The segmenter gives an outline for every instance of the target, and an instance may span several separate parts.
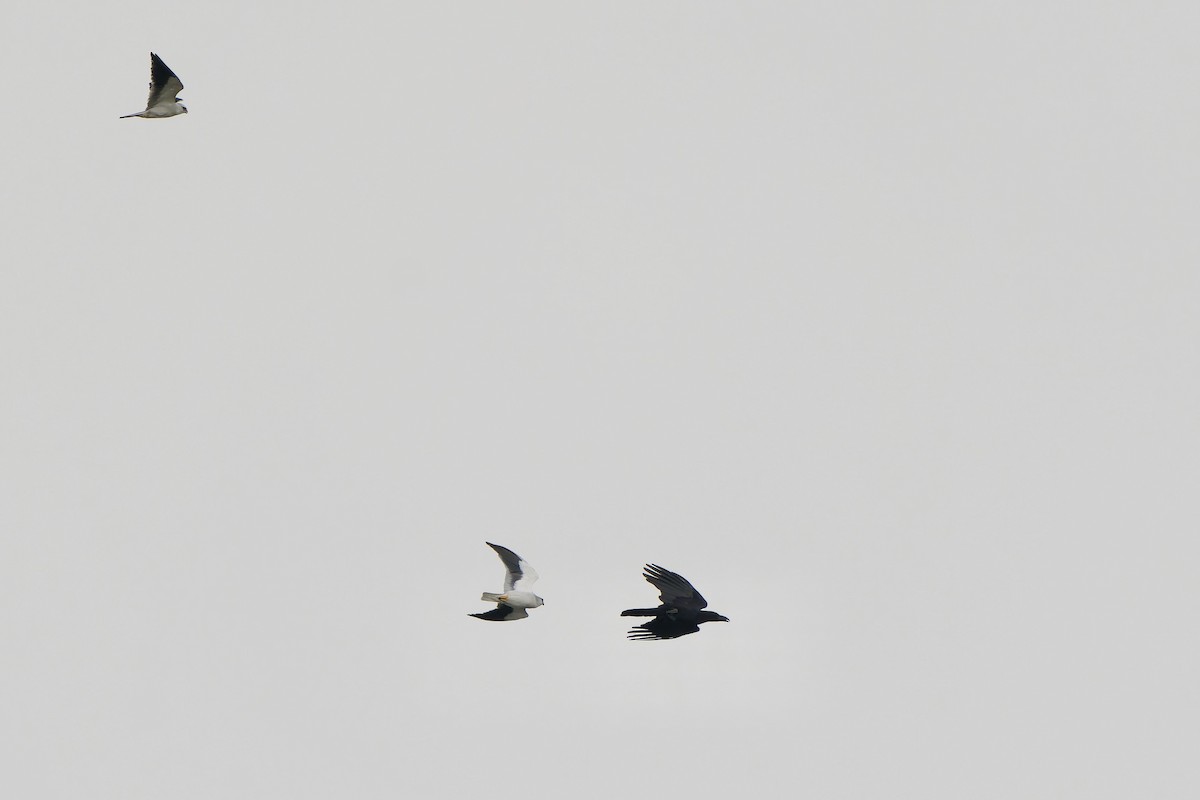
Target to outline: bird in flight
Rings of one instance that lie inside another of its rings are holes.
[[[158,55],[151,52],[151,81],[149,85],[149,95],[145,111],[120,117],[124,118],[137,117],[144,118],[163,118],[188,113],[188,110],[177,96],[184,88],[180,80]]]
[[[675,573],[653,564],[647,564],[644,571],[644,578],[659,591],[661,604],[658,608],[624,610],[621,616],[655,617],[650,621],[629,630],[628,638],[632,640],[656,640],[676,638],[698,632],[700,624],[713,621],[728,622],[728,617],[706,610],[707,602],[686,579]]]
[[[505,567],[504,593],[482,592],[482,600],[497,603],[497,608],[493,610],[469,615],[480,619],[492,621],[506,621],[522,619],[528,616],[527,609],[543,606],[544,602],[542,598],[526,589],[537,580],[538,575],[531,565],[508,548],[488,542],[487,544],[497,552]]]

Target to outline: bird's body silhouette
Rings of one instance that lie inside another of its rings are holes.
[[[120,117],[123,118],[164,118],[188,113],[188,110],[177,96],[183,89],[183,84],[175,74],[162,60],[158,55],[151,52],[151,79],[146,109],[141,112]]]
[[[496,609],[469,615],[477,618],[489,621],[508,621],[526,618],[528,614],[526,609],[540,607],[545,603],[542,598],[526,589],[538,579],[538,574],[526,561],[508,548],[488,542],[488,546],[492,547],[500,557],[506,569],[503,593],[483,592],[481,600],[498,603]]]
[[[629,609],[622,612],[621,616],[655,617],[648,622],[629,630],[628,638],[632,640],[653,640],[677,638],[697,632],[702,623],[714,621],[728,622],[728,618],[720,614],[706,610],[707,602],[699,592],[682,576],[654,564],[647,564],[644,571],[644,578],[659,590],[661,605],[656,608]]]

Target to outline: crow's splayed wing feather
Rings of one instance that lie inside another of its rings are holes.
[[[645,567],[644,575],[645,579],[660,591],[660,603],[678,608],[688,608],[698,610],[707,607],[707,602],[686,579],[679,575],[654,564],[650,564]]]
[[[631,629],[627,635],[628,639],[638,641],[670,639],[698,632],[700,626],[696,623],[685,623],[666,615],[661,615],[648,622]]]

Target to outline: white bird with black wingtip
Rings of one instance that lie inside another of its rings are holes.
[[[182,82],[157,54],[151,52],[151,81],[149,87],[149,95],[145,111],[120,117],[125,118],[137,117],[150,119],[157,118],[164,118],[188,113],[188,109],[183,104],[177,94],[183,90]]]
[[[538,579],[538,575],[531,565],[508,548],[488,542],[488,546],[494,549],[502,561],[506,570],[503,593],[483,592],[481,600],[497,603],[497,608],[491,611],[469,615],[487,621],[508,621],[522,619],[528,617],[527,609],[543,606],[544,602],[542,598],[526,589]]]

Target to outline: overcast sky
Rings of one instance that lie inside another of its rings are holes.
[[[1200,456],[1200,60],[1194,3],[723,3],[77,2],[0,8],[0,71],[6,117],[0,151],[0,789],[13,798],[198,800],[336,798],[1194,798],[1200,790],[1197,611]],[[683,573],[730,622],[672,642],[626,642],[621,609],[654,604],[645,561]],[[545,607],[514,624],[472,620],[504,575],[485,539],[509,546],[538,568]],[[189,115],[165,120],[117,119],[144,108],[151,49],[182,78]]]

